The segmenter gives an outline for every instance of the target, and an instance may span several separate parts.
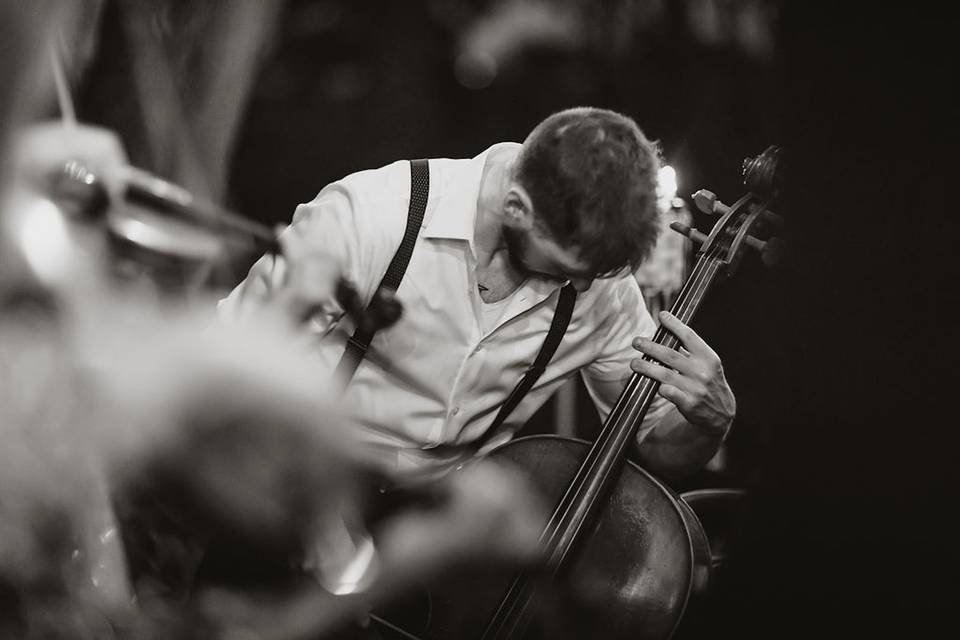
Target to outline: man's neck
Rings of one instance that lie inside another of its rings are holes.
[[[483,170],[478,198],[474,232],[474,243],[479,267],[484,268],[488,266],[496,253],[507,250],[503,232],[504,224],[504,212],[503,207],[512,177],[513,165],[520,147],[512,145],[491,150],[487,157]]]
[[[485,164],[478,197],[474,234],[474,244],[477,262],[476,277],[481,298],[486,302],[496,302],[508,296],[522,284],[524,277],[511,262],[504,234],[504,203],[512,178],[513,164],[520,148],[511,145],[490,151]]]

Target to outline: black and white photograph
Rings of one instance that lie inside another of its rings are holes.
[[[0,0],[0,640],[653,640],[942,637],[952,635],[960,563],[952,508],[959,503],[957,396],[960,195],[955,196],[959,22],[942,3],[773,0]]]

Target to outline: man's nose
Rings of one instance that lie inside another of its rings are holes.
[[[592,284],[593,280],[592,278],[578,278],[572,279],[570,281],[572,285],[577,292],[584,292],[588,290]]]

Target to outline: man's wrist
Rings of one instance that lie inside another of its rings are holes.
[[[707,428],[712,435],[722,440],[725,440],[732,427],[735,416],[731,415],[726,417],[718,423],[709,425]]]
[[[700,433],[705,436],[722,440],[726,438],[732,426],[735,416],[728,416],[712,421],[696,421],[685,419],[689,424]]]

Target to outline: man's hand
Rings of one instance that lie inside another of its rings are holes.
[[[20,131],[16,140],[14,159],[18,178],[23,185],[42,193],[50,193],[68,161],[80,162],[102,184],[114,202],[119,202],[124,186],[124,178],[128,160],[120,139],[112,131],[100,127],[77,124],[68,127],[58,120],[28,126]]]
[[[674,404],[687,421],[716,433],[722,435],[732,422],[736,411],[736,401],[731,389],[725,378],[720,358],[701,337],[669,312],[660,312],[661,323],[680,340],[684,349],[679,351],[659,345],[647,338],[635,338],[633,346],[639,351],[654,358],[663,365],[637,358],[631,362],[631,369],[660,382],[659,394]]]

